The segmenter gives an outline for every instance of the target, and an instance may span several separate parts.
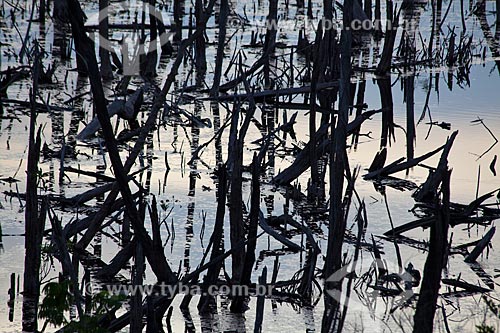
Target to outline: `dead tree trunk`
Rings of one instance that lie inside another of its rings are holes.
[[[36,109],[35,104],[38,87],[38,77],[41,64],[37,53],[33,69],[33,89],[30,95],[31,105],[28,155],[27,170],[25,220],[25,249],[24,272],[23,299],[23,331],[28,332],[37,332],[37,313],[40,290],[39,271],[41,259],[41,245],[47,205],[45,199],[41,214],[39,214],[38,199],[38,162],[40,153],[41,139],[41,126],[38,130],[35,137],[36,117]]]
[[[250,104],[241,128],[238,133],[237,128],[239,115],[241,106],[238,103],[235,107],[236,114],[233,117],[231,127],[230,140],[230,145],[233,145],[229,158],[233,160],[231,174],[231,190],[229,210],[230,216],[230,233],[231,247],[234,248],[232,256],[232,279],[234,284],[240,284],[242,281],[245,258],[245,248],[238,245],[245,241],[245,236],[242,207],[243,203],[242,198],[242,170],[244,141],[247,131],[256,109],[255,101],[250,96]],[[231,311],[236,312],[242,312],[241,302],[233,302],[231,305]],[[245,77],[243,81],[245,85],[246,93],[251,93],[249,85]],[[240,72],[244,77],[242,65],[240,63]]]
[[[184,8],[184,0],[179,0],[177,1],[173,1],[174,23],[174,28],[173,30],[174,34],[173,38],[174,42],[179,43],[182,39],[183,22]]]
[[[199,75],[205,74],[207,67],[206,61],[205,42],[205,38],[204,34],[200,34],[197,38],[195,42],[195,61],[197,73]],[[203,0],[196,0],[195,4],[195,8],[196,28],[200,29],[204,26],[203,19],[203,12],[204,14],[203,5]]]
[[[416,135],[415,127],[414,108],[414,100],[415,90],[414,92],[415,84],[415,77],[416,76],[412,75],[404,79],[404,87],[406,107],[406,133],[407,141],[406,139],[407,151],[407,160],[410,160],[414,158],[414,147]]]
[[[392,93],[391,82],[389,77],[384,77],[377,80],[377,85],[379,89],[381,101],[381,105],[383,110],[382,115],[382,122],[381,139],[380,148],[386,147],[390,144],[391,140],[394,136],[393,104],[393,98]]]
[[[344,178],[344,171],[346,163],[346,147],[347,129],[349,112],[351,63],[351,54],[352,32],[348,29],[343,29],[341,36],[341,53],[339,99],[339,109],[336,124],[332,113],[331,127],[334,138],[331,146],[330,159],[330,206],[327,254],[324,271],[325,280],[333,273],[342,267],[342,249],[346,224],[342,207]],[[340,304],[338,299],[335,299],[327,293],[325,295],[325,312],[322,324],[322,332],[335,332],[338,328]],[[353,0],[346,0],[344,3],[344,12],[343,21],[344,27],[349,27],[352,21],[353,9]],[[332,282],[325,282],[325,288],[335,290],[340,292],[342,281],[336,281]]]
[[[213,96],[217,96],[219,92],[219,87],[222,73],[222,69],[224,56],[224,50],[226,35],[226,28],[228,15],[229,11],[229,7],[228,0],[221,0],[220,6],[219,21],[219,32],[216,59],[214,77],[213,85],[210,93],[212,97]]]
[[[248,241],[244,259],[241,277],[241,285],[250,285],[252,271],[255,261],[255,255],[257,236],[257,231],[259,222],[260,204],[260,185],[259,181],[260,169],[260,161],[256,154],[254,154],[252,165],[252,177],[251,200],[251,205],[249,217],[249,225],[247,239]],[[240,311],[244,310],[244,306],[245,296],[241,295],[236,295],[231,305],[233,309]]]
[[[40,0],[39,15],[39,21],[43,27],[44,23],[45,25],[45,19],[46,5],[46,1],[44,0]]]
[[[219,177],[219,186],[217,194],[217,208],[214,229],[211,239],[212,245],[212,251],[210,261],[214,261],[215,259],[223,254],[223,244],[224,222],[227,187],[227,173],[225,165],[221,164],[218,171]],[[203,290],[206,291],[209,286],[213,285],[217,282],[219,274],[223,264],[222,260],[209,267],[203,281]],[[210,307],[215,307],[216,305],[213,295],[202,294],[198,306],[199,313],[205,313],[210,312]]]
[[[269,0],[269,13],[267,19],[267,29],[264,44],[264,55],[265,59],[264,66],[264,73],[265,83],[266,87],[270,87],[272,84],[270,76],[270,63],[271,57],[274,52],[275,48],[277,31],[278,9],[278,0]]]
[[[259,177],[260,173],[260,160],[255,153],[254,155],[252,165],[252,176],[251,199],[251,204],[249,218],[249,228],[247,237],[248,241],[242,277],[242,283],[247,285],[251,283],[251,275],[253,266],[255,262],[255,254],[257,237],[257,233],[259,221],[260,203],[260,181]]]
[[[329,20],[333,18],[333,9],[332,0],[325,0],[323,1],[324,13],[324,17]]]
[[[324,20],[319,22],[314,45],[314,58],[311,87],[309,121],[309,134],[311,147],[315,148],[317,144],[316,135],[316,110],[317,84],[320,76],[320,72],[323,68],[322,61],[323,60],[321,47],[323,44],[323,30],[322,28]],[[311,183],[308,189],[308,195],[309,199],[313,200],[317,199],[319,184],[318,158],[316,153],[316,149],[311,149],[309,152],[310,156],[311,178]],[[330,3],[330,0],[325,0],[325,8],[327,3]],[[324,11],[328,11],[326,7]]]
[[[378,41],[379,40],[382,34],[381,19],[381,0],[375,0],[374,19],[374,23],[375,37]]]
[[[131,312],[130,323],[130,333],[137,333],[142,332],[143,324],[142,319],[143,315],[142,302],[142,294],[140,293],[138,288],[135,294],[131,296],[130,303]],[[137,242],[135,252],[135,262],[133,280],[133,284],[137,286],[142,286],[143,282],[144,264],[144,257],[141,244],[140,242]]]
[[[378,75],[384,75],[390,70],[392,62],[392,53],[393,53],[399,19],[399,12],[396,12],[396,15],[394,15],[394,19],[392,19],[393,14],[392,11],[392,1],[388,1],[388,14],[390,11],[391,15],[388,18],[385,38],[383,50],[381,58],[379,63],[375,72]]]
[[[429,333],[433,332],[433,324],[437,300],[439,293],[441,278],[441,272],[445,265],[447,254],[447,238],[450,214],[449,209],[449,197],[450,199],[449,184],[451,171],[445,171],[441,180],[442,203],[437,205],[436,220],[431,226],[429,244],[429,251],[424,268],[422,283],[414,317],[414,324],[413,333]]]
[[[364,3],[364,11],[366,15],[369,20],[372,20],[372,1],[370,0],[365,0]]]
[[[99,0],[99,55],[101,62],[101,68],[100,66],[101,76],[105,79],[112,79],[113,75],[111,66],[110,55],[109,50],[111,46],[109,42],[109,25],[108,12],[109,0]]]
[[[156,67],[158,56],[158,41],[157,16],[161,16],[161,14],[156,8],[156,0],[149,0],[149,18],[150,36],[149,34],[150,41],[147,53],[143,60],[144,62],[141,67],[144,77],[150,79],[156,76]]]
[[[237,129],[240,110],[240,106],[235,104],[230,133],[230,149],[229,158],[231,163],[230,172],[231,176],[230,185],[229,209],[230,223],[230,237],[231,247],[235,247],[244,237],[244,233],[241,190],[242,190],[241,170],[242,160],[242,152],[239,148],[237,136]],[[236,284],[240,283],[245,253],[244,248],[240,248],[232,253],[232,282]]]
[[[264,312],[265,299],[264,295],[259,295],[257,300],[256,313],[256,317],[254,327],[254,333],[258,333],[262,332],[262,327]],[[267,282],[267,269],[266,265],[263,269],[262,274],[259,278],[259,284],[264,286]]]

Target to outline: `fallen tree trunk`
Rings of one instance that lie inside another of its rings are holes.
[[[143,88],[140,88],[135,92],[126,100],[116,100],[110,103],[107,107],[107,111],[109,118],[110,118],[118,114],[121,118],[129,120],[135,119],[135,118],[139,111],[143,101]],[[79,140],[85,140],[89,138],[97,132],[101,127],[100,123],[97,117],[96,117],[75,137]]]
[[[405,159],[403,158],[399,159],[383,168],[369,173],[363,176],[365,180],[366,179],[373,179],[378,177],[387,176],[394,173],[408,169],[415,166],[438,153],[440,151],[446,148],[451,147],[453,140],[448,140],[446,144],[434,150],[419,157],[410,160],[405,162],[401,162]],[[452,135],[452,139],[459,133],[456,131]]]
[[[264,231],[277,240],[290,249],[296,252],[302,251],[303,250],[301,246],[296,244],[277,232],[272,228],[270,227],[266,221],[266,220],[262,211],[260,211],[259,214],[259,225]]]
[[[414,192],[413,197],[416,201],[427,201],[432,200],[434,195],[437,191],[438,186],[443,173],[447,171],[447,161],[451,148],[458,133],[458,131],[454,131],[448,139],[445,145],[442,153],[437,167],[435,171],[430,173],[424,184],[418,189]]]
[[[457,287],[465,290],[465,291],[477,293],[485,293],[491,291],[490,289],[484,288],[479,286],[455,279],[442,279],[442,283],[453,287]]]
[[[266,97],[277,97],[309,93],[311,92],[312,86],[304,86],[300,87],[286,88],[280,89],[260,91],[249,93],[236,94],[226,95],[222,95],[203,98],[201,99],[208,100],[228,101],[233,100],[244,99],[251,96],[255,99],[260,99]],[[338,87],[338,81],[334,81],[330,82],[325,82],[317,84],[316,90],[323,90],[331,88]]]
[[[294,162],[290,166],[279,173],[273,180],[274,183],[280,185],[290,184],[293,180],[297,178],[310,167],[310,152],[311,146],[309,142],[296,157]],[[317,129],[316,136],[319,138],[324,137],[324,140],[317,145],[316,149],[317,151],[316,156],[319,158],[329,152],[330,139],[326,137],[329,124],[324,124]],[[347,125],[347,135],[351,134],[366,120],[373,115],[383,110],[371,110],[365,112],[360,116],[356,117],[352,122]]]
[[[465,262],[470,263],[475,262],[476,260],[486,247],[487,247],[494,235],[496,230],[496,227],[492,227],[480,241],[474,248],[470,254],[465,258]]]
[[[428,216],[415,221],[412,221],[403,225],[394,228],[385,232],[384,235],[389,237],[393,236],[397,236],[405,232],[419,227],[426,228],[431,226],[436,220],[436,216]],[[499,216],[485,216],[475,217],[467,216],[463,214],[452,213],[450,216],[450,225],[455,226],[460,224],[481,223],[488,222],[493,220]]]

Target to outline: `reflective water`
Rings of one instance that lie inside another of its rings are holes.
[[[390,78],[393,106],[394,136],[388,139],[388,162],[410,155],[419,156],[443,144],[454,129],[460,131],[448,160],[452,170],[451,201],[467,204],[481,194],[500,187],[500,182],[488,167],[500,148],[485,127],[471,122],[480,117],[496,137],[500,134],[499,93],[498,41],[493,32],[484,34],[485,27],[470,11],[469,1],[465,3],[467,34],[473,37],[473,64],[468,75],[459,75],[460,69],[418,67],[414,74],[414,113],[408,113],[402,87],[403,73],[394,70]],[[134,170],[147,166],[149,170],[136,178],[160,202],[160,220],[165,220],[169,228],[161,227],[165,252],[171,267],[185,273],[197,267],[208,244],[215,217],[217,185],[212,174],[217,164],[227,159],[228,130],[224,131],[220,143],[212,142],[203,149],[200,159],[187,165],[198,146],[208,142],[227,121],[231,103],[212,103],[202,99],[206,95],[189,93],[194,99],[187,98],[180,101],[180,108],[202,119],[208,118],[213,126],[200,128],[189,125],[186,117],[164,116],[164,122],[154,133]],[[93,118],[91,95],[85,95],[72,104],[63,104],[70,98],[89,90],[88,81],[72,70],[76,65],[75,60],[60,59],[64,49],[70,45],[68,38],[63,44],[51,20],[47,20],[44,27],[34,21],[31,25],[31,37],[37,36],[46,53],[45,66],[57,62],[56,83],[42,85],[39,101],[66,108],[40,113],[36,122],[43,126],[43,142],[56,152]],[[24,257],[24,202],[15,196],[4,195],[1,199],[0,219],[3,249],[0,255],[0,332],[18,332],[21,326],[22,294],[15,297],[13,318],[9,321],[8,293],[11,272],[21,276],[21,291]],[[28,108],[4,101],[0,129],[0,190],[24,193],[29,119]],[[366,240],[370,241],[372,233],[383,247],[384,259],[391,265],[396,259],[393,243],[376,238],[391,228],[384,199],[396,226],[414,220],[412,191],[385,187],[386,198],[374,188],[373,183],[360,177],[356,183],[358,194],[367,203],[368,225]],[[315,237],[325,255],[327,214],[304,214],[292,202],[288,208],[282,192],[269,181],[293,161],[292,150],[278,148],[266,158],[273,161],[262,182],[261,209],[268,215],[278,216],[288,209],[295,219],[315,227]],[[412,308],[397,309],[391,316],[385,311],[392,307],[390,298],[380,298],[366,306],[363,296],[367,291],[359,289],[352,295],[346,325],[348,331],[395,331],[412,326]],[[190,315],[182,314],[178,307],[182,297],[176,297],[171,325],[175,332],[194,326],[196,330],[209,331],[253,330],[255,318],[255,299],[244,316],[229,313],[227,300],[222,298],[218,313],[211,318],[200,317],[196,309],[197,297],[191,303]],[[292,303],[266,299],[263,332],[320,331],[323,301],[313,308],[297,306]],[[12,3],[2,0],[1,37],[1,71],[19,64],[19,51],[27,29],[31,2],[19,1],[15,11]],[[44,192],[71,197],[100,184],[95,178],[68,173],[60,180],[60,154],[54,157],[46,156],[40,162]],[[442,298],[452,331],[463,329],[470,332],[488,316],[488,324],[498,326],[478,295],[461,298]],[[360,166],[363,175],[382,144],[383,117],[379,113],[362,125],[358,142],[348,148],[350,167]],[[259,105],[245,141],[244,164],[248,165],[258,145],[251,143],[283,122],[283,112],[289,117],[296,111]],[[64,165],[112,175],[109,158],[103,156],[96,139],[90,142],[76,142],[76,157],[65,157]],[[120,248],[118,237],[120,226],[111,225],[86,249],[108,263]],[[247,66],[260,56],[261,47],[241,47],[250,43],[252,28],[241,30],[232,29],[228,36],[234,35],[227,47],[226,67],[236,49],[245,53]],[[271,271],[276,257],[265,251],[283,248],[280,243],[264,234],[258,241],[258,258],[252,280],[256,281],[264,265]],[[366,84],[364,100],[370,110],[381,108],[380,90],[373,74],[357,72],[353,84],[358,90],[362,81]],[[288,280],[304,265],[305,254],[279,254],[278,282]],[[262,20],[267,13],[267,2],[231,1],[232,17],[246,13],[250,20]],[[465,281],[485,285],[464,261],[462,254],[451,256],[446,274],[451,277],[461,276]],[[296,140],[287,135],[283,142],[287,149],[308,141],[308,116],[306,110],[297,110]],[[489,228],[457,226],[453,230],[453,244],[461,244],[480,238]],[[377,64],[382,45],[369,38],[369,47],[359,51],[359,66],[369,67]],[[495,253],[499,238],[495,235],[488,256],[481,256],[478,261],[484,271],[494,278],[500,263]],[[422,272],[427,252],[402,244],[400,248],[404,264],[410,262]],[[9,99],[27,101],[32,81],[26,79],[11,85],[6,93]],[[422,39],[428,41],[432,14],[429,3],[416,12]],[[68,208],[58,212],[65,223],[82,216],[105,199],[88,201],[86,208],[79,210]],[[459,2],[454,1],[442,29],[441,39],[445,39],[449,26],[461,27]],[[393,176],[419,184],[426,180],[428,171],[420,166]],[[187,62],[177,78],[176,89],[196,83],[191,64]],[[216,42],[207,46],[208,70],[205,81],[210,88],[216,48]],[[277,40],[287,45],[296,45],[298,30],[281,30]],[[157,84],[162,83],[170,67],[171,58],[159,61]],[[277,73],[289,60],[289,48],[277,49]],[[359,275],[365,273],[372,261],[372,254],[363,251],[358,269]],[[46,280],[55,277],[60,269],[58,262],[42,267]],[[296,7],[291,4],[288,10],[280,1],[281,18],[296,19]],[[419,229],[404,234],[417,240],[427,240],[429,231]],[[113,100],[112,90],[121,77],[115,74],[114,81],[105,83],[109,100]],[[487,2],[488,25],[494,24],[494,2]],[[250,183],[243,182],[243,202],[249,207]],[[83,7],[89,15],[97,12],[97,3],[84,2]],[[308,170],[299,179],[302,189],[306,188],[310,174]],[[216,41],[217,29],[208,29],[207,34],[210,42]],[[437,311],[438,330],[444,330],[442,311]],[[296,55],[296,68],[303,68],[307,60]],[[353,204],[349,228],[356,232],[353,218],[357,207]],[[173,6],[169,1],[162,16],[171,17]],[[129,88],[141,87],[143,83],[140,78],[134,78]],[[152,283],[156,280],[148,267],[145,282]],[[444,129],[429,122],[450,123],[451,130]],[[439,155],[425,161],[425,165],[436,166]],[[147,104],[139,116],[139,121],[145,121],[148,110]],[[306,238],[298,234],[291,239],[300,245]],[[416,125],[414,143],[409,134],[412,122]],[[229,227],[226,214],[226,248],[229,248]],[[321,11],[321,3],[313,2],[313,13]],[[223,81],[232,77],[237,69],[231,68]],[[128,279],[132,273],[129,268],[120,272]],[[353,255],[353,245],[345,245],[344,250]],[[166,172],[164,156],[168,156],[170,171]],[[177,93],[168,96],[169,104],[177,98]],[[318,257],[318,268],[323,267],[323,256]],[[114,32],[112,39],[121,39],[120,32]],[[308,31],[309,40],[314,40],[314,31]],[[147,93],[145,101],[151,101],[153,94]],[[126,159],[128,144],[121,152]],[[116,126],[120,130],[125,127],[122,121]],[[212,18],[208,25],[213,27],[217,24]],[[295,73],[298,87],[301,74]],[[7,177],[13,177],[17,182],[7,182]],[[190,24],[187,14],[183,24]],[[448,6],[447,0],[443,5],[443,12]],[[141,7],[134,2],[133,10]],[[423,45],[417,41],[417,50]],[[302,102],[302,96],[293,101]],[[231,270],[228,259],[226,269]],[[428,98],[428,108],[423,112]]]

